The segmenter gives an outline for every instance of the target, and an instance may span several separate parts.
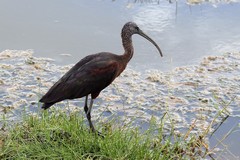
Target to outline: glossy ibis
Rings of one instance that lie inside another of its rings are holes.
[[[158,45],[149,37],[133,22],[128,22],[123,26],[121,34],[122,39],[122,43],[124,50],[124,54],[120,55],[113,54],[108,52],[103,52],[87,56],[81,60],[68,71],[62,78],[58,80],[40,100],[43,104],[41,108],[46,109],[56,103],[66,99],[71,99],[80,98],[85,96],[85,103],[84,110],[86,114],[89,124],[91,131],[95,132],[94,126],[91,121],[91,111],[93,104],[95,98],[97,98],[100,92],[114,81],[114,79],[120,75],[126,67],[128,63],[132,57],[134,51],[132,43],[132,34],[138,34],[150,41],[158,50],[162,57],[162,53]],[[92,95],[91,96],[90,104],[88,108],[88,95]]]

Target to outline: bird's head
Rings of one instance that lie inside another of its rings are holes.
[[[124,30],[129,30],[129,31],[131,35],[136,34],[138,33],[140,29],[137,25],[136,23],[132,22],[127,22],[123,27]]]
[[[163,56],[163,55],[160,48],[156,43],[155,41],[154,41],[141,30],[136,23],[132,22],[127,22],[123,27],[122,31],[122,35],[123,33],[127,33],[127,35],[132,36],[134,34],[138,34],[145,38],[153,44],[158,50],[161,56]]]

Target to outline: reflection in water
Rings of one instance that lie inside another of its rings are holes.
[[[221,53],[232,51],[240,51],[240,33],[238,29],[240,27],[240,23],[236,15],[240,15],[240,6],[238,3],[233,5],[219,4],[217,8],[215,8],[210,5],[200,5],[191,7],[185,3],[179,1],[177,8],[177,15],[176,13],[175,6],[167,3],[162,3],[158,5],[154,4],[144,5],[135,4],[133,19],[137,23],[143,26],[149,32],[155,35],[155,39],[160,42],[161,46],[163,46],[165,54],[165,60],[172,63],[169,63],[163,65],[169,69],[170,69],[180,65],[194,64],[199,61],[200,57],[207,55],[218,55]],[[160,66],[156,65],[155,68],[163,68]],[[149,58],[148,57],[148,62],[154,61]]]
[[[146,7],[138,8],[135,12],[137,13],[133,15],[133,19],[138,25],[143,26],[144,26],[144,30],[146,30],[150,32],[154,31],[159,33],[164,32],[164,30],[168,28],[173,27],[173,23],[169,23],[175,19],[174,12],[175,11],[171,9],[172,7],[171,5],[167,5],[160,8],[162,9],[157,8],[159,7],[155,5],[151,5]]]

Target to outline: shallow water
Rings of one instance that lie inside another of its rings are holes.
[[[230,113],[230,118],[225,121],[221,127],[210,140],[212,146],[228,132],[230,127],[239,129],[240,83],[239,75],[240,71],[240,35],[239,31],[240,25],[239,17],[240,13],[240,5],[236,3],[231,3],[227,5],[223,3],[205,3],[201,5],[188,5],[182,1],[175,5],[162,0],[160,4],[139,3],[135,4],[130,1],[85,1],[71,0],[67,1],[59,0],[45,1],[14,0],[10,1],[0,1],[0,19],[1,23],[0,32],[0,50],[4,51],[0,53],[0,104],[1,110],[7,113],[7,119],[17,121],[24,108],[28,113],[35,114],[39,111],[37,102],[39,98],[55,82],[75,63],[84,56],[101,51],[111,51],[117,53],[122,53],[120,34],[122,25],[127,21],[133,20],[151,37],[159,44],[165,57],[160,57],[158,52],[149,42],[138,36],[134,36],[135,54],[126,71],[110,86],[102,92],[93,110],[95,119],[104,120],[113,115],[119,116],[129,121],[134,117],[138,118],[136,122],[146,128],[149,121],[154,115],[158,121],[167,110],[169,115],[166,125],[166,132],[170,127],[172,118],[178,131],[185,131],[196,118],[198,123],[192,133],[198,133],[202,128],[206,128],[216,115],[219,109],[227,108],[222,117]],[[223,143],[227,145],[229,150],[226,155],[233,159],[235,154],[240,156],[238,149],[240,143],[236,143],[239,137],[239,131],[235,131]],[[69,103],[72,110],[82,110],[79,106],[83,103],[76,100]],[[61,108],[67,102],[58,104]],[[221,122],[222,118],[218,118],[216,122]],[[128,88],[132,88],[130,94]],[[4,112],[0,112],[2,118]]]
[[[159,44],[164,54],[164,58],[161,58],[154,47],[146,40],[136,35],[134,39],[135,55],[130,63],[134,69],[140,71],[152,68],[168,71],[178,66],[195,64],[201,60],[203,56],[210,55],[219,55],[224,52],[240,51],[240,23],[239,19],[240,11],[240,3],[204,3],[201,5],[187,5],[185,0],[178,2],[176,12],[176,3],[170,4],[167,0],[160,1],[160,4],[152,3],[133,3],[133,1],[124,1],[118,0],[114,1],[108,0],[102,1],[54,0],[50,1],[46,0],[37,1],[25,0],[20,1],[16,0],[10,1],[0,1],[0,20],[1,24],[0,33],[0,50],[11,49],[33,49],[36,57],[47,57],[55,59],[57,64],[70,64],[75,63],[86,55],[103,51],[108,51],[121,54],[123,51],[121,44],[120,33],[123,24],[129,21],[135,21],[140,27],[144,31]]]

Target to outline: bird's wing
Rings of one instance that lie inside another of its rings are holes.
[[[68,77],[77,70],[78,70],[84,65],[90,62],[95,59],[98,55],[99,54],[91,54],[93,55],[86,56],[86,57],[82,59],[76,64],[66,73],[64,74],[66,75],[63,75],[62,79],[65,79],[65,76],[67,78]]]
[[[50,89],[43,97],[40,101],[40,102],[49,103],[55,103],[61,101],[65,99],[69,99],[80,98],[89,94],[94,94],[97,96],[100,92],[103,89],[109,85],[116,77],[118,68],[118,64],[116,61],[107,59],[103,59],[103,60],[96,58],[92,58],[92,59],[83,64],[76,66],[79,64],[77,64],[71,69],[57,82],[53,85]]]

